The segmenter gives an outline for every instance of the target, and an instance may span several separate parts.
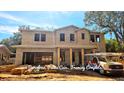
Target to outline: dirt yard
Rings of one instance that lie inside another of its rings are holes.
[[[27,71],[27,66],[23,65],[24,66],[19,66],[17,67],[13,65],[3,65],[5,66],[0,66],[0,81],[117,81],[115,80],[120,81],[120,80],[123,81],[124,79],[124,75],[120,77],[121,76],[107,76],[101,75],[98,73],[93,71],[89,71],[73,70],[69,70],[71,69],[65,70],[47,70],[47,69],[43,71],[40,72],[40,74],[36,73],[25,74],[23,73],[22,72],[24,72],[26,68]],[[29,68],[28,70],[30,70]],[[21,71],[21,73],[19,72]],[[17,73],[18,71],[18,75]]]
[[[118,77],[120,76],[114,77],[104,76],[92,71],[87,71],[81,72],[79,71],[77,72],[78,71],[72,73],[72,72],[63,73],[65,72],[59,73],[47,73],[37,74],[23,75],[24,74],[20,75],[12,75],[8,73],[0,73],[0,80],[3,81],[105,81],[103,80],[108,81],[117,81],[115,80],[119,81],[119,80],[123,81],[124,79],[124,77]]]

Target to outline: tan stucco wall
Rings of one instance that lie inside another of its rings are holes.
[[[100,42],[92,42],[92,44],[97,44],[98,46],[98,47],[97,51],[101,52],[105,52],[106,51],[105,42],[104,34],[100,33],[90,32],[90,34],[94,35],[96,39],[96,35],[100,35]]]
[[[75,45],[77,42],[77,36],[75,30],[78,30],[75,28],[73,28],[69,27],[71,28],[61,29],[56,31],[55,34],[55,44],[58,45],[64,45],[62,44],[67,45]],[[65,35],[65,41],[60,41],[60,33],[64,33]],[[70,34],[75,34],[75,41],[70,41]]]
[[[98,46],[98,50],[104,52],[105,52],[106,48],[105,50],[105,45],[104,34],[94,32],[90,32],[84,29],[77,30],[79,29],[74,27],[73,27],[69,27],[64,29],[59,29],[55,31],[51,32],[53,31],[49,32],[51,31],[22,31],[22,45],[47,45],[47,46],[50,45],[50,46],[55,45],[59,47],[60,46],[80,46],[78,45],[83,46],[91,46],[97,44]],[[46,40],[45,42],[39,41],[34,41],[34,37],[36,33],[42,34],[46,34]],[[92,34],[96,36],[96,35],[100,35],[100,43],[95,42],[93,43],[90,42],[90,34]],[[65,33],[65,41],[63,42],[64,41],[60,41],[60,33]],[[75,36],[75,41],[70,41],[70,35],[72,32]],[[85,34],[85,38],[84,41],[81,37],[81,33],[84,33]]]
[[[26,31],[22,32],[22,45],[50,45],[54,44],[54,33],[53,32],[39,31]],[[39,41],[34,41],[34,37],[36,33],[41,34],[46,34],[46,41],[45,42]]]
[[[41,46],[46,45],[52,45],[63,46],[63,45],[71,46],[74,45],[72,46],[82,45],[80,46],[87,45],[92,46],[93,44],[97,44],[98,46],[98,50],[104,52],[105,52],[106,48],[105,50],[105,43],[104,34],[92,32],[87,31],[83,29],[79,30],[77,30],[77,28],[70,27],[65,29],[60,29],[56,31],[52,32],[48,31],[23,31],[22,34],[22,45],[43,45]],[[45,42],[39,41],[34,41],[34,35],[37,33],[42,34],[46,34],[46,40]],[[95,42],[93,43],[90,42],[90,34],[92,34],[96,36],[96,35],[100,35],[100,43]],[[63,41],[60,41],[60,33],[65,33],[65,39],[64,43]],[[70,34],[72,34],[72,32],[75,36],[75,41],[70,41]],[[84,41],[81,37],[81,33],[84,33],[85,34],[85,38]]]
[[[15,64],[18,65],[22,64],[22,60],[23,54],[22,49],[18,48],[16,50],[16,57]]]
[[[68,29],[64,29],[56,31],[55,36],[55,41],[56,39],[55,44],[58,45],[69,45],[67,46],[75,45],[73,46],[79,45],[83,46],[84,45],[89,45],[90,44],[89,39],[90,39],[89,34],[89,32],[85,30],[81,29],[83,30],[78,30],[75,28],[76,29],[69,28]],[[64,33],[65,35],[65,41],[63,42],[64,41],[60,41],[60,33]],[[75,36],[75,41],[70,41],[70,34],[74,34]],[[81,34],[84,33],[85,35],[85,39],[82,39]]]
[[[81,30],[77,31],[77,44],[80,45],[89,45],[90,44],[89,40],[90,40],[89,32],[85,30]],[[81,34],[84,33],[85,37],[85,39],[82,39],[82,38]]]

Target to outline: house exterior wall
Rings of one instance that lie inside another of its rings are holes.
[[[54,33],[52,32],[38,31],[23,31],[22,34],[22,45],[54,45],[55,41],[54,40]],[[34,38],[35,34],[46,34],[46,41],[44,42],[38,41],[34,41]]]
[[[100,33],[92,32],[90,32],[90,35],[94,35],[95,37],[96,38],[96,35],[99,35],[100,37],[100,42],[96,42],[96,39],[95,40],[95,42],[91,42],[91,44],[95,44],[99,47],[95,50],[101,52],[105,52],[106,50],[105,45],[105,41],[104,34]]]
[[[64,45],[62,44],[70,46],[72,45],[76,46],[77,45],[82,45],[80,46],[85,45],[89,45],[90,44],[89,39],[90,41],[89,32],[85,30],[79,30],[75,28],[76,29],[72,28],[74,29],[70,28],[67,28],[69,29],[64,29],[56,31],[55,34],[55,41],[56,39],[55,44],[58,45]],[[65,41],[63,42],[64,41],[60,41],[60,33],[64,33],[65,35]],[[75,36],[75,41],[70,41],[70,34],[74,34]],[[82,39],[81,34],[84,33],[85,35],[85,39]],[[77,30],[79,31],[76,31]]]
[[[23,52],[22,50],[24,49],[20,48],[22,49],[18,48],[16,50],[16,56],[15,65],[21,65],[22,64]]]
[[[81,30],[77,31],[77,44],[80,45],[90,45],[90,39],[89,32],[85,30]],[[81,35],[83,32],[85,36],[84,35],[84,39],[82,39]]]
[[[33,48],[35,49],[29,48],[19,48],[15,51],[17,51],[16,56],[16,65],[18,65],[22,64],[23,58],[22,60],[23,56],[23,53],[26,52],[52,52],[53,54],[53,64],[55,65],[59,64],[57,62],[57,49],[52,49],[54,48],[48,49],[41,49]],[[72,50],[75,54],[75,61],[72,62],[73,65],[78,65],[79,63],[79,52],[82,50],[78,49],[72,49]],[[70,63],[69,62],[70,60],[69,55],[70,57],[69,51],[69,47],[68,49],[64,49],[65,51],[65,62],[61,62],[60,60],[60,64],[64,64],[69,65]]]
[[[63,45],[69,45],[67,46],[71,45],[75,45],[77,42],[77,35],[75,34],[78,34],[74,31],[78,29],[77,28],[73,28],[69,27],[71,28],[62,29],[55,31],[55,44],[60,46]],[[60,41],[60,33],[64,33],[65,35],[65,41]],[[74,34],[75,36],[75,41],[70,41],[70,34]]]
[[[65,62],[67,65],[71,64],[70,57],[71,57],[70,54],[72,54],[72,51],[75,52],[75,64],[79,64],[79,52],[81,52],[82,60],[83,62],[84,57],[84,53],[91,53],[92,49],[95,48],[95,50],[101,52],[105,52],[105,45],[104,34],[100,33],[92,32],[90,32],[85,29],[80,29],[77,27],[73,26],[69,26],[64,28],[58,29],[52,32],[48,31],[44,31],[30,30],[25,30],[21,31],[22,35],[22,42],[20,46],[17,46],[16,53],[16,65],[18,65],[22,64],[23,52],[53,52],[53,64],[58,65],[60,60],[59,56],[60,54],[60,50],[63,49],[65,50]],[[46,34],[46,41],[34,41],[34,37],[36,33],[41,34]],[[90,40],[90,36],[91,34],[95,35],[93,36],[100,35],[100,42],[91,42]],[[60,41],[60,33],[64,33],[65,35],[65,41]],[[74,41],[70,41],[70,34],[74,34],[75,39]],[[83,40],[81,35],[83,32],[84,36],[85,35]],[[97,48],[91,46],[96,46],[97,44]],[[58,53],[58,48],[60,49]],[[73,62],[72,63],[73,65]]]
[[[83,30],[75,31],[78,29],[76,28],[70,28],[72,27],[65,29],[61,29],[53,32],[43,31],[23,31],[22,34],[22,45],[43,45],[41,46],[46,45],[53,45],[64,46],[62,45],[66,46],[64,45],[68,46],[72,46],[72,45],[74,46],[79,45],[83,46],[84,45],[97,45],[98,47],[98,51],[102,51],[102,52],[106,51],[105,47],[105,43],[104,34],[100,33],[93,32],[89,32],[85,30],[81,29]],[[39,41],[34,41],[34,37],[36,33],[41,34],[46,34],[46,40],[45,42]],[[93,36],[100,35],[100,42],[90,42],[90,35],[95,35]],[[64,33],[65,35],[65,41],[60,41],[60,33]],[[70,41],[70,34],[74,34],[75,38],[75,41]],[[81,34],[84,33],[85,35],[85,39],[82,39]]]

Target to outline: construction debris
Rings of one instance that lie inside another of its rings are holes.
[[[45,65],[45,69],[49,70],[50,69],[57,69],[59,68],[52,64],[48,65]]]
[[[18,66],[14,65],[3,65],[1,66],[0,67],[0,72],[11,72],[12,69]]]
[[[19,67],[12,69],[11,72],[12,75],[20,75],[24,73],[27,69],[27,67]]]
[[[25,71],[24,72],[25,75],[28,75],[32,73],[35,67],[32,67],[30,68]]]

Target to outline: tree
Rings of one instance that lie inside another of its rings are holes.
[[[116,39],[109,39],[111,40],[106,40],[106,51],[109,52],[124,52],[124,46],[120,46],[117,41]]]
[[[108,12],[104,11],[105,12],[99,11],[89,11],[91,12],[86,12],[85,15],[85,20],[84,18],[85,24],[86,26],[90,26],[92,28],[97,28],[97,31],[100,31],[105,33],[105,34],[109,32],[110,33],[114,33],[116,39],[119,45],[123,45],[124,43],[124,12],[120,11],[106,11]]]
[[[20,45],[21,43],[21,39],[22,37],[20,32],[16,32],[18,33],[13,33],[15,34],[11,37],[6,39],[3,39],[0,43],[1,44],[3,44],[7,46],[10,50],[11,51],[15,53],[15,49],[10,46],[15,45]]]
[[[111,40],[106,40],[106,51],[109,52],[118,52],[119,50],[118,44],[116,40],[114,39],[109,39]]]

